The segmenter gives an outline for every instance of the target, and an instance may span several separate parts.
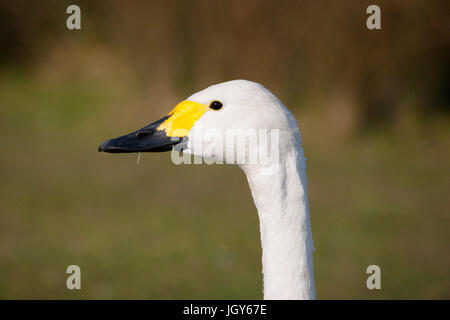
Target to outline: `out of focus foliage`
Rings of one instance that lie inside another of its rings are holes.
[[[179,101],[211,84],[241,77],[263,83],[287,105],[298,121],[305,149],[315,253],[315,271],[318,298],[450,298],[449,212],[450,168],[449,70],[449,1],[375,1],[381,8],[382,29],[373,31],[366,29],[366,8],[373,1],[264,1],[254,0],[148,1],[142,0],[44,1],[4,0],[0,2],[0,243],[0,298],[211,298],[254,299],[262,297],[261,254],[257,216],[244,175],[235,166],[173,166],[168,154],[142,155],[141,165],[136,165],[136,155],[110,155],[96,152],[100,141],[137,129],[164,115]],[[82,291],[67,291],[65,270],[70,263],[82,267]],[[375,263],[382,269],[382,291],[366,290],[366,268]],[[81,6],[81,31],[69,31],[66,27],[66,8],[70,3]]]
[[[230,1],[104,1],[78,1],[82,11],[82,31],[70,32],[65,27],[65,1],[21,1],[3,1],[0,5],[0,53],[3,64],[39,64],[42,58],[60,51],[59,62],[63,65],[80,63],[78,72],[83,73],[83,60],[90,60],[89,55],[79,53],[86,47],[95,46],[111,59],[121,58],[121,68],[127,68],[140,86],[157,86],[163,79],[180,94],[187,94],[215,82],[238,78],[254,79],[278,91],[288,106],[303,108],[306,98],[313,96],[323,101],[324,108],[343,108],[342,112],[354,114],[351,124],[360,127],[375,124],[393,125],[401,113],[413,109],[424,117],[435,112],[448,112],[450,32],[448,21],[449,1],[378,1],[382,14],[382,31],[371,31],[365,28],[366,9],[370,1]],[[58,69],[61,65],[45,66]],[[64,76],[73,78],[73,73]]]

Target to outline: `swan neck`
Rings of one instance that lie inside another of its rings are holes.
[[[284,154],[279,167],[271,173],[256,166],[243,168],[247,176],[254,201],[259,214],[262,251],[262,256],[264,283],[264,299],[315,299],[315,291],[313,265],[313,244],[310,221],[305,166],[305,159],[303,155],[303,150],[300,146]]]

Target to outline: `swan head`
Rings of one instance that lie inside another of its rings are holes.
[[[239,161],[248,162],[251,155],[260,153],[263,146],[267,149],[275,147],[274,137],[278,134],[277,149],[286,148],[290,142],[301,142],[296,121],[292,115],[276,96],[263,86],[255,82],[244,80],[233,80],[214,85],[192,95],[185,100],[180,102],[170,113],[161,119],[129,134],[105,141],[99,146],[98,151],[114,153],[145,152],[154,152],[169,151],[173,149],[192,155],[215,160],[221,163],[231,163],[235,164]]]

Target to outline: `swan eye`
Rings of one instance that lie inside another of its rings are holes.
[[[220,110],[222,107],[223,106],[221,102],[219,101],[215,101],[211,102],[211,103],[209,107],[214,110]]]

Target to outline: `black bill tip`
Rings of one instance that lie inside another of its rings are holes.
[[[105,141],[98,146],[98,151],[101,152],[107,152],[108,148],[108,144],[110,140],[106,140],[108,141]]]
[[[183,137],[171,137],[167,136],[164,130],[157,130],[157,127],[169,117],[167,116],[141,129],[126,135],[111,139],[105,141],[99,145],[98,150],[99,152],[118,153],[149,152],[159,152],[170,151],[174,146],[183,141]]]
[[[104,142],[99,145],[98,150],[99,152],[116,153],[128,153],[145,151],[147,150],[139,150],[142,149],[138,147],[136,148],[129,148],[125,147],[120,144],[117,143],[117,137],[116,139],[112,139],[104,141]]]

